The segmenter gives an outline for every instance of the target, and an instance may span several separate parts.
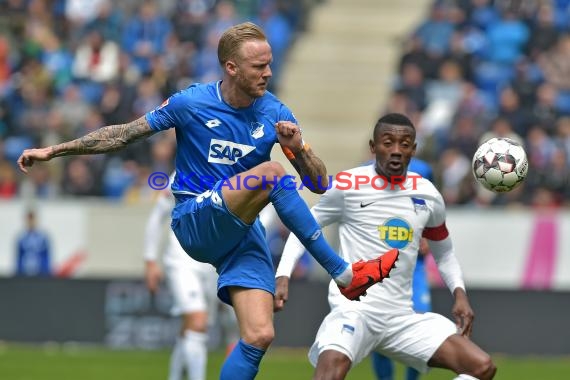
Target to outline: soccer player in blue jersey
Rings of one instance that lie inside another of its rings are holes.
[[[389,273],[399,253],[395,248],[372,260],[349,264],[331,249],[305,203],[296,190],[297,184],[279,163],[269,160],[273,145],[278,142],[307,187],[318,193],[324,193],[329,184],[324,164],[302,140],[301,131],[291,111],[273,95],[266,90],[271,76],[272,53],[264,32],[253,23],[242,23],[225,30],[218,43],[218,58],[223,70],[223,79],[217,82],[193,85],[171,96],[160,107],[127,124],[107,126],[78,139],[45,148],[24,150],[17,162],[24,173],[36,161],[46,161],[58,156],[105,153],[118,150],[133,142],[170,128],[175,128],[177,138],[176,177],[171,187],[176,199],[171,226],[182,247],[195,260],[214,264],[218,273],[218,295],[221,300],[233,305],[240,329],[241,338],[221,369],[220,379],[253,379],[257,374],[260,361],[274,337],[273,317],[274,271],[270,252],[257,214],[271,201],[281,219],[336,282],[345,298],[356,300],[372,285],[382,281]]]
[[[414,311],[421,313],[431,312],[431,299],[428,280],[425,263],[425,258],[429,251],[429,246],[426,239],[422,237],[413,276],[412,283],[412,302]],[[393,361],[389,358],[375,351],[371,353],[372,365],[376,376],[378,380],[394,380],[394,368]],[[425,161],[412,157],[408,167],[408,171],[416,173],[433,183],[433,171],[430,165]],[[416,380],[420,378],[420,373],[412,367],[406,367],[406,380]]]

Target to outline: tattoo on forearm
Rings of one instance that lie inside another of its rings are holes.
[[[157,132],[152,129],[144,116],[127,124],[115,125],[103,127],[78,139],[63,143],[52,147],[52,157],[72,155],[93,154],[105,153],[118,150],[133,142],[149,136]]]
[[[303,178],[309,178],[315,191],[313,192],[322,192],[328,188],[328,182],[326,166],[320,158],[318,158],[310,149],[297,154],[293,164],[295,168]]]

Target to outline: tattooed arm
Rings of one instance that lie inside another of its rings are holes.
[[[329,183],[326,168],[322,160],[317,157],[309,146],[304,143],[301,137],[301,129],[295,124],[289,121],[278,121],[275,126],[279,142],[284,153],[301,177],[302,183],[314,193],[323,194],[328,189]]]
[[[71,155],[76,155],[97,154],[110,152],[122,149],[127,145],[140,139],[148,137],[157,132],[151,128],[145,116],[126,124],[108,126],[103,127],[80,138],[67,142],[56,145],[38,149],[26,149],[18,159],[18,165],[23,172],[27,173],[26,167],[31,167],[35,161],[47,161],[55,157]]]
[[[326,167],[322,160],[316,156],[316,155],[307,144],[303,149],[294,153],[294,157],[289,159],[294,168],[295,168],[301,177],[303,184],[309,188],[313,193],[322,194],[328,189],[329,183],[327,175]]]

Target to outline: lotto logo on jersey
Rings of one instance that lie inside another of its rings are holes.
[[[251,146],[223,140],[211,139],[209,151],[208,162],[228,165],[232,165],[255,149],[255,146]]]
[[[405,220],[397,218],[393,218],[388,220],[382,225],[378,227],[379,235],[380,239],[386,242],[390,247],[394,248],[401,249],[407,246],[413,239],[413,230],[410,226]]]

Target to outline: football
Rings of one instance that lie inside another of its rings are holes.
[[[493,138],[480,145],[474,155],[472,162],[473,173],[476,179],[481,185],[490,190],[498,193],[511,191],[523,182],[526,177],[528,170],[528,162],[525,150],[521,144],[509,138]]]

